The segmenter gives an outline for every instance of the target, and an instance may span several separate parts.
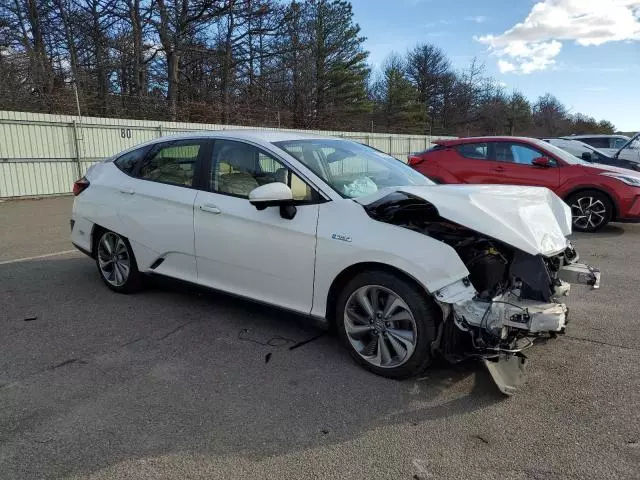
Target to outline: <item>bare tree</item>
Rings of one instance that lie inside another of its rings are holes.
[[[160,41],[166,62],[167,96],[171,118],[176,119],[177,105],[180,92],[180,62],[184,52],[185,46],[189,41],[193,40],[199,31],[204,28],[205,22],[217,18],[234,6],[236,0],[154,0],[153,14],[150,21],[154,26]]]

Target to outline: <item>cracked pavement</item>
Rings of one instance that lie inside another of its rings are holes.
[[[529,381],[513,398],[502,397],[481,365],[436,366],[417,379],[399,382],[376,377],[357,367],[332,336],[326,335],[290,351],[291,342],[268,342],[278,336],[296,343],[311,338],[320,331],[299,316],[162,279],[137,295],[112,294],[101,282],[92,261],[78,252],[0,266],[0,479],[231,479],[238,478],[463,479],[638,479],[640,475],[640,297],[635,292],[640,262],[636,257],[640,225],[612,225],[599,234],[573,236],[582,260],[603,270],[602,289],[593,292],[575,287],[567,301],[572,316],[567,335],[537,345],[529,351]],[[72,199],[66,198],[0,203],[0,261],[68,250],[68,216]]]

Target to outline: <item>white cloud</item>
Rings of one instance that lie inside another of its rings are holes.
[[[501,73],[508,73],[513,72],[515,71],[517,67],[515,65],[508,61],[503,59],[499,59],[501,60],[498,60],[498,66]]]
[[[468,21],[471,21],[476,23],[481,24],[486,22],[488,18],[486,16],[480,15],[478,16],[474,16],[466,17],[467,22]]]
[[[507,58],[499,60],[498,66],[503,73],[513,72],[526,74],[553,66],[562,48],[562,41],[573,41],[580,46],[594,46],[616,41],[640,41],[640,0],[544,0],[535,4],[526,19],[499,35],[487,35],[475,38],[480,42],[486,44],[496,56]]]

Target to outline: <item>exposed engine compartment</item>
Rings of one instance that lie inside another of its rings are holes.
[[[578,255],[569,241],[565,250],[552,256],[533,255],[441,217],[436,207],[427,201],[404,192],[396,191],[366,206],[367,213],[374,219],[416,231],[448,244],[454,249],[469,271],[469,277],[435,292],[435,297],[443,310],[445,321],[441,326],[437,350],[452,362],[474,356],[484,359],[492,375],[504,393],[510,393],[514,386],[504,384],[514,382],[523,364],[522,350],[532,345],[534,338],[541,335],[552,336],[564,332],[568,318],[568,308],[558,300],[569,293],[571,283],[583,283],[598,289],[600,273],[597,269],[577,263]],[[518,356],[518,361],[512,360],[513,355]],[[500,367],[512,369],[509,373]]]
[[[576,262],[579,257],[570,244],[565,251],[553,257],[534,256],[441,217],[436,207],[423,199],[401,192],[395,192],[365,207],[369,215],[374,219],[406,228],[428,235],[453,247],[469,270],[469,279],[477,291],[477,299],[489,301],[497,296],[518,288],[520,298],[548,302],[562,294],[562,282],[557,274],[562,266]]]

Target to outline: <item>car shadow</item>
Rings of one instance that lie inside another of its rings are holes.
[[[6,453],[0,459],[0,471],[17,472],[24,478],[86,474],[126,461],[183,452],[242,456],[258,459],[351,440],[390,425],[416,425],[426,421],[464,415],[504,401],[484,367],[474,361],[453,366],[439,362],[418,378],[402,381],[389,380],[370,373],[355,365],[337,338],[304,317],[187,284],[154,277],[138,295],[119,295],[109,291],[100,281],[94,266],[87,258],[62,258],[3,266],[2,272],[12,283],[0,285],[0,295],[13,301],[0,326],[9,334],[0,340],[0,364],[7,365],[11,376],[0,390],[3,413],[0,424],[0,440]],[[21,315],[27,309],[39,319],[25,323]]]
[[[614,238],[625,234],[624,224],[609,224],[597,231],[588,233],[584,232],[574,232],[571,236],[571,238],[592,238],[594,237],[606,239],[607,238]]]

